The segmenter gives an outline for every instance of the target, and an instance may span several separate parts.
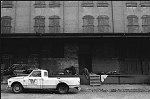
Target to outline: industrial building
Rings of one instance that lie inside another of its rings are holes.
[[[150,82],[149,78],[150,76],[150,10],[150,1],[1,1],[1,45],[0,49],[1,55],[1,64],[5,66],[5,69],[14,64],[26,64],[40,68],[48,69],[50,73],[54,74],[59,72],[63,72],[65,68],[67,68],[74,65],[80,75],[83,69],[83,68],[87,68],[90,72],[98,74],[106,73],[115,71],[121,75],[119,79],[113,75],[112,79],[117,79],[117,80],[109,80],[105,83],[141,83]]]

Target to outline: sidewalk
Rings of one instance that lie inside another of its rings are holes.
[[[122,85],[114,84],[103,84],[105,85],[97,86],[93,86],[85,85],[81,85],[81,91],[92,92],[99,92],[97,91],[106,92],[150,92],[150,85],[140,84],[142,85],[138,85],[134,84],[136,85],[131,84],[133,85],[129,84],[120,84]]]
[[[150,92],[150,85],[140,84],[142,85],[136,85],[124,84],[120,85],[116,84],[103,84],[105,85],[97,86],[83,85],[81,85],[81,92]],[[4,91],[8,90],[7,89],[6,86],[7,88],[7,84],[1,84],[1,92]]]

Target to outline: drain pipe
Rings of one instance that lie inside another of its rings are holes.
[[[64,6],[65,2],[63,0],[63,33],[65,33],[65,10],[64,12],[65,8],[65,4]]]
[[[16,7],[14,7],[15,13],[15,18],[14,22],[15,20],[14,25],[14,31],[12,32],[16,33],[17,22],[16,24],[17,20],[17,7],[18,9],[17,4],[18,1],[16,1],[14,6]]]
[[[114,34],[114,16],[113,5],[113,1],[111,1],[111,6],[112,18],[112,28]]]

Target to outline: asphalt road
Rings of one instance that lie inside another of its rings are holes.
[[[28,91],[28,90],[24,92],[19,94],[15,94],[10,91],[1,92],[1,99],[150,99],[150,93],[148,92],[84,92],[80,91],[82,92],[77,92],[74,90],[71,91],[67,94],[57,94],[56,92],[46,91],[30,91],[32,90]]]

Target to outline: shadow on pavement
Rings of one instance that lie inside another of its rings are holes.
[[[25,89],[22,93],[23,94],[60,94],[55,90],[39,90],[29,89]],[[1,90],[1,93],[9,93],[16,94],[14,93],[13,92],[11,89],[4,89],[6,90]],[[68,90],[70,91],[66,94],[76,94],[79,92],[74,89],[70,89],[72,90]],[[21,93],[20,93],[20,94],[21,94]]]

